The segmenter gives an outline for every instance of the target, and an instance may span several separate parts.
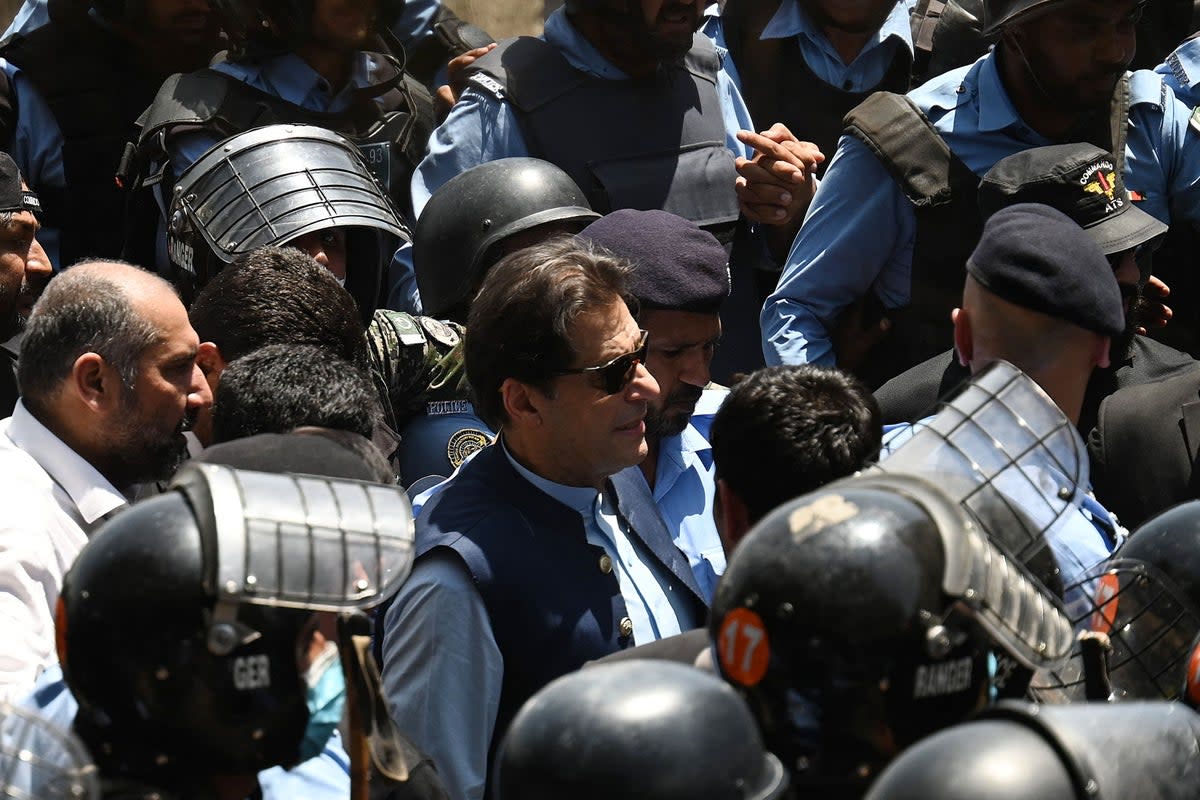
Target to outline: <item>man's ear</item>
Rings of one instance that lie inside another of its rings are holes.
[[[1110,353],[1112,344],[1112,337],[1100,337],[1096,345],[1096,351],[1094,354],[1095,365],[1099,368],[1108,368],[1111,363]]]
[[[959,364],[968,368],[973,357],[973,334],[971,328],[969,313],[964,308],[955,308],[951,314],[954,330],[954,344]]]
[[[717,515],[716,524],[727,558],[731,556],[737,545],[748,532],[751,526],[748,510],[743,500],[729,485],[725,479],[719,477],[716,482],[716,495],[713,513]]]
[[[196,361],[204,376],[211,390],[215,394],[220,374],[228,364],[216,345],[211,342],[204,342],[199,345]]]
[[[121,375],[97,353],[88,352],[79,356],[73,364],[67,383],[68,390],[84,405],[96,412],[105,412],[115,407],[121,400],[122,392]]]
[[[545,395],[534,386],[512,378],[507,378],[501,385],[500,390],[503,406],[508,420],[512,423],[517,423],[527,426],[540,426],[542,422],[541,407],[542,403],[545,399]]]

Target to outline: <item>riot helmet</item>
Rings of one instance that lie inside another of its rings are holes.
[[[746,699],[762,728],[767,744],[793,773],[796,784],[830,792],[861,790],[897,750],[933,731],[968,718],[985,703],[989,688],[989,655],[993,647],[1030,668],[1066,657],[1074,632],[1054,601],[1021,565],[992,543],[973,518],[931,481],[911,476],[874,474],[848,478],[785,504],[758,523],[734,553],[714,597],[709,627],[721,672]]]
[[[216,145],[183,172],[173,188],[167,226],[167,241],[173,280],[187,298],[239,255],[266,245],[285,245],[307,235],[337,227],[345,232],[347,273],[345,286],[357,302],[366,324],[378,305],[391,259],[402,242],[410,241],[410,235],[387,196],[368,169],[359,150],[344,137],[319,127],[303,125],[271,125],[237,134]]]
[[[646,800],[770,800],[783,796],[789,781],[779,760],[764,748],[752,717],[734,691],[709,673],[684,665],[652,659],[601,665],[561,677],[537,692],[517,713],[500,746],[495,787],[501,800],[609,800],[631,796]]]
[[[53,724],[34,711],[0,702],[0,798],[42,798],[46,800],[99,800],[101,795],[97,771],[85,747],[74,734]]]
[[[525,157],[499,159],[473,167],[456,176],[434,192],[420,214],[414,231],[413,258],[415,274],[425,312],[436,317],[451,317],[465,322],[467,310],[488,269],[506,253],[500,247],[505,241],[544,225],[557,224],[576,232],[600,217],[590,206],[583,192],[564,171],[549,162]]]
[[[74,726],[97,756],[102,773],[173,786],[219,774],[252,774],[274,765],[290,766],[311,755],[302,747],[309,721],[302,649],[311,637],[315,611],[347,612],[381,603],[396,590],[412,566],[412,511],[402,490],[387,486],[315,477],[253,472],[206,464],[190,464],[180,471],[166,493],[138,503],[106,523],[93,535],[64,579],[57,615],[58,651],[67,684],[81,706]]]
[[[1200,761],[1195,756],[1200,743],[1200,716],[1176,703],[1088,704],[1069,706],[1041,706],[1025,703],[1001,703],[977,720],[945,730],[913,746],[890,765],[866,794],[866,800],[1022,800],[1035,797],[1041,800],[1110,800],[1133,797],[1178,800],[1194,797],[1200,784]]]
[[[1073,614],[1077,626],[1103,636],[1106,649],[1103,668],[1107,682],[1105,692],[1111,700],[1180,699],[1190,678],[1195,637],[1200,636],[1200,501],[1189,501],[1146,521],[1111,558],[1080,583],[1091,602]],[[1088,653],[1077,647],[1068,663],[1056,669],[1039,672],[1034,681],[1034,696],[1045,702],[1075,702],[1088,697]]]

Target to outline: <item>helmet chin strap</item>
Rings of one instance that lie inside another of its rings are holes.
[[[1012,46],[1016,51],[1024,68],[1025,73],[1029,78],[1036,92],[1045,103],[1050,106],[1054,106],[1056,101],[1038,77],[1024,51],[1015,34],[1008,37]]]

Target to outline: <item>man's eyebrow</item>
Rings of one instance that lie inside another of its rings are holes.
[[[37,221],[29,222],[28,220],[13,218],[2,227],[7,231],[13,233],[30,233],[35,235],[41,228],[41,224]]]

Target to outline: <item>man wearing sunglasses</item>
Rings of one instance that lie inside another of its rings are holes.
[[[1126,327],[1123,334],[1112,339],[1108,367],[1096,369],[1089,381],[1079,420],[1079,431],[1086,437],[1095,424],[1100,401],[1121,387],[1145,384],[1200,370],[1200,365],[1188,355],[1144,335],[1144,326],[1164,325],[1171,312],[1160,302],[1167,288],[1149,275],[1150,254],[1168,228],[1131,201],[1121,173],[1108,153],[1090,144],[1068,144],[1029,149],[1000,160],[986,175],[979,188],[979,207],[985,219],[1004,207],[1027,202],[1046,204],[1070,216],[1108,258],[1125,302]],[[937,400],[968,377],[970,371],[949,351],[913,367],[880,387],[876,392],[885,424],[912,421],[931,411]]]
[[[428,496],[417,522],[417,558],[413,573],[385,617],[383,681],[395,716],[419,748],[432,757],[452,797],[474,799],[484,796],[491,752],[519,707],[544,684],[606,654],[693,628],[704,621],[705,605],[690,566],[649,498],[609,479],[647,457],[647,413],[658,401],[660,388],[645,366],[650,342],[627,307],[629,264],[574,238],[560,237],[512,254],[488,271],[468,317],[464,360],[477,412],[500,436]]]

